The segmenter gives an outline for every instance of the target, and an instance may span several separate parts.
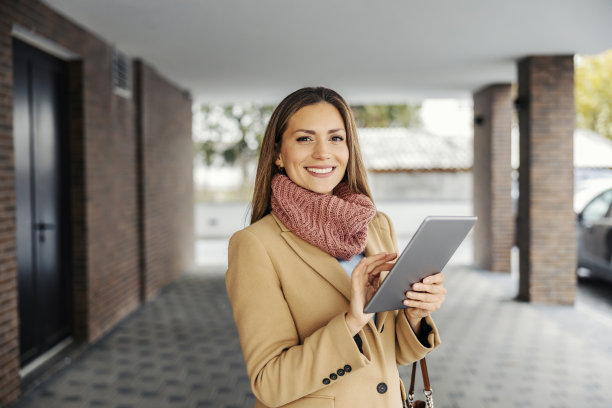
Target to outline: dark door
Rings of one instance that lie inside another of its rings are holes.
[[[69,179],[66,151],[68,145],[67,130],[67,70],[66,63],[17,40],[13,40],[14,78],[14,140],[16,181],[17,245],[20,325],[20,349],[22,366],[31,361],[71,334],[72,320],[72,301],[68,235],[69,229],[68,191]]]

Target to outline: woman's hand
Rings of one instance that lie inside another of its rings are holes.
[[[428,316],[435,311],[438,310],[444,301],[447,291],[443,284],[445,278],[441,272],[427,277],[421,282],[413,284],[412,290],[406,292],[406,300],[403,301],[404,305],[411,307],[403,310],[413,330],[417,333],[420,331],[420,323],[423,318]]]
[[[388,263],[398,256],[394,253],[389,254],[385,253],[380,253],[362,259],[353,270],[351,276],[351,295],[349,311],[345,317],[347,324],[352,335],[357,334],[372,317],[374,313],[364,313],[364,307],[371,298],[378,288],[380,283],[380,275],[382,271],[389,271],[392,267],[394,263]]]

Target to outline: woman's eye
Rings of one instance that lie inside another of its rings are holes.
[[[335,142],[340,142],[344,140],[344,137],[336,135],[337,136],[332,136],[331,140]]]
[[[299,142],[303,142],[311,140],[309,136],[301,136],[296,139]]]

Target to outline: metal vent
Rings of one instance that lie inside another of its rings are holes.
[[[129,57],[118,50],[114,48],[113,56],[112,77],[113,89],[114,93],[125,98],[131,98],[132,76],[132,66]]]

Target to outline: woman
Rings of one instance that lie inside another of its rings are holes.
[[[377,288],[383,274],[390,270],[397,251],[393,228],[387,216],[377,212],[372,202],[358,145],[355,125],[351,110],[341,96],[328,88],[302,88],[286,97],[275,110],[266,129],[259,160],[253,200],[251,225],[233,235],[229,245],[229,265],[226,277],[226,284],[252,389],[257,399],[255,407],[400,407],[405,394],[397,370],[397,364],[408,364],[421,358],[440,344],[438,333],[429,315],[441,306],[446,292],[442,274],[432,275],[406,293],[405,305],[411,308],[372,315],[364,313],[364,307]]]

